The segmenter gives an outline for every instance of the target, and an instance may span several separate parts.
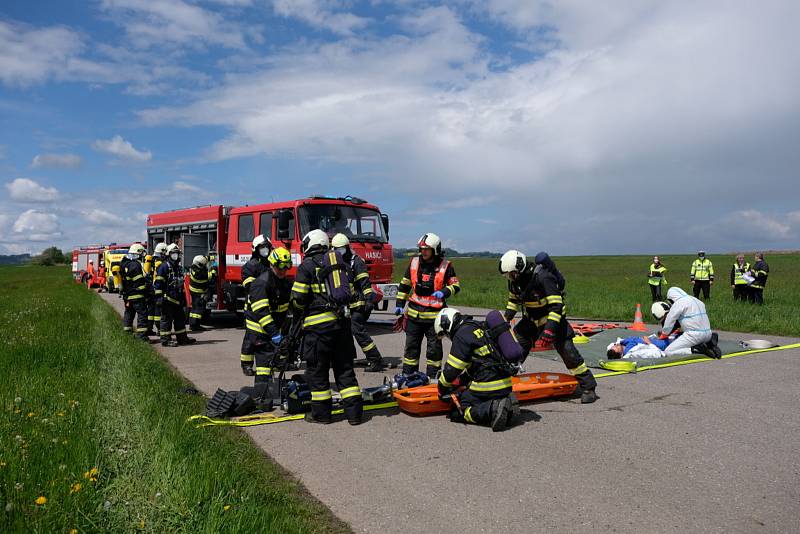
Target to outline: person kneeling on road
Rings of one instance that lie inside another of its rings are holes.
[[[717,335],[712,332],[710,322],[703,302],[677,287],[671,287],[667,293],[668,302],[660,302],[654,303],[651,310],[654,317],[661,322],[662,328],[659,334],[659,339],[668,339],[679,327],[682,332],[664,351],[665,356],[687,356],[697,352],[713,358],[721,358],[721,352],[717,344]]]
[[[453,343],[450,352],[444,363],[438,382],[439,399],[455,403],[451,410],[450,419],[455,422],[463,422],[492,427],[492,431],[500,431],[512,425],[519,412],[519,404],[512,391],[512,376],[516,369],[505,360],[492,340],[486,324],[477,321],[453,308],[445,308],[439,312],[434,322],[435,331],[438,337],[448,336]],[[454,390],[457,382],[468,387],[453,402]],[[520,347],[519,354],[524,354]]]
[[[556,268],[548,268],[546,261],[549,257],[540,253],[540,257],[546,260],[533,267],[522,252],[511,249],[502,256],[499,265],[499,272],[507,277],[509,294],[505,315],[506,321],[510,322],[521,309],[523,317],[514,328],[515,335],[527,356],[537,339],[553,344],[570,373],[576,378],[581,387],[581,404],[593,403],[597,400],[596,389],[596,380],[572,341],[575,335],[564,313],[564,300],[562,291],[565,286],[563,278],[555,274]]]

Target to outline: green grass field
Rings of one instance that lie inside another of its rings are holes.
[[[633,321],[636,303],[641,303],[646,322],[652,322],[649,312],[651,297],[646,277],[652,257],[638,256],[587,256],[583,257],[558,257],[554,259],[567,280],[567,312],[570,317],[623,321]],[[771,270],[765,293],[766,306],[758,307],[733,301],[729,281],[729,273],[734,260],[734,256],[708,256],[714,264],[717,279],[711,291],[711,300],[707,305],[713,329],[800,337],[800,316],[795,305],[800,297],[800,254],[775,254],[766,257]],[[449,301],[451,306],[469,306],[504,309],[507,296],[506,281],[498,272],[498,259],[452,258],[463,289],[459,295]],[[662,263],[669,269],[666,276],[670,286],[676,285],[690,292],[689,271],[695,256],[662,256]],[[395,269],[397,281],[401,277],[406,263],[400,259]],[[752,254],[746,258],[752,263]]]
[[[0,532],[275,532],[349,532],[349,528],[287,476],[238,429],[194,429],[185,418],[204,411],[204,398],[182,392],[187,385],[149,346],[122,333],[119,316],[104,301],[72,281],[66,268],[4,267],[0,269],[3,284],[0,293],[0,424]]]

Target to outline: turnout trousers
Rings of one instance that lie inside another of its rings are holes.
[[[256,345],[258,344],[259,340],[258,341],[259,334],[248,329],[245,329],[240,355],[240,363],[242,368],[251,367],[254,365],[256,349]]]
[[[756,288],[750,287],[748,295],[749,297],[749,302],[759,305],[763,305],[764,301],[763,298],[763,294],[764,288]]]
[[[749,296],[748,286],[745,284],[736,284],[733,288],[733,297],[734,301],[740,301],[745,302],[748,300]]]
[[[707,301],[710,300],[710,292],[711,284],[709,280],[696,280],[693,285],[693,295],[696,299],[700,297],[701,289],[703,294],[703,300]]]
[[[430,377],[435,377],[441,368],[441,363],[443,351],[442,342],[436,335],[433,321],[422,321],[410,318],[407,321],[405,346],[402,371],[404,375],[419,371],[419,362],[423,338],[427,339],[426,356],[426,374]]]
[[[365,355],[368,362],[382,362],[382,357],[374,341],[367,331],[367,323],[371,312],[351,310],[351,327],[353,336]]]
[[[463,415],[454,407],[451,409],[450,420],[454,422],[462,422],[485,426],[491,426],[491,409],[492,401],[511,396],[513,401],[517,401],[510,388],[502,392],[488,395],[476,393],[468,389],[464,390],[459,397],[459,401],[463,410]]]
[[[185,311],[183,306],[165,299],[162,304],[162,309],[160,327],[160,335],[162,342],[169,340],[174,328],[174,333],[178,339],[187,338],[186,329]]]
[[[303,357],[306,362],[305,379],[309,386],[312,395],[311,416],[318,421],[330,421],[332,408],[332,393],[328,370],[333,369],[334,379],[342,400],[342,405],[346,418],[352,422],[361,422],[363,410],[363,398],[353,367],[353,363],[356,354],[350,327],[346,320],[339,320],[338,328],[325,331],[306,331],[304,338]]]
[[[123,316],[123,330],[128,331],[134,331],[134,319],[136,319],[136,325],[135,332],[138,337],[146,339],[146,334],[149,330],[148,317],[148,306],[145,298],[132,299],[125,301],[125,308]]]
[[[712,334],[711,330],[706,331],[689,331],[685,332],[676,338],[664,351],[665,356],[687,356],[692,354],[692,347],[705,343],[711,340]]]
[[[568,370],[578,381],[583,390],[594,390],[596,386],[596,381],[592,373],[586,365],[582,357],[572,341],[574,334],[565,317],[558,324],[555,334],[554,346]],[[523,317],[514,328],[514,332],[527,357],[539,336],[539,328],[527,317]]]
[[[191,328],[196,328],[200,326],[203,315],[206,309],[206,303],[207,299],[205,294],[195,293],[191,293],[191,309],[189,315],[189,324]]]

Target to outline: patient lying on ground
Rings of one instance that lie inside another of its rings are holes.
[[[648,336],[635,336],[624,338],[617,338],[616,342],[609,344],[607,348],[607,357],[609,360],[614,359],[641,359],[660,358],[664,356],[664,351],[671,342],[675,339],[674,335],[666,339],[660,339],[655,335]]]

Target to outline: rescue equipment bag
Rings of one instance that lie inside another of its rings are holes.
[[[511,362],[516,362],[524,358],[525,355],[523,347],[518,343],[510,329],[510,325],[505,320],[502,314],[498,310],[493,310],[486,314],[485,321],[489,335],[493,343],[505,360]]]

